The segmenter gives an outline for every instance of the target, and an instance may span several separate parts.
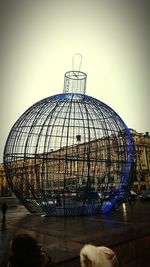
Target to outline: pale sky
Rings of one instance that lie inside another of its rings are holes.
[[[2,162],[4,146],[10,130],[16,121],[26,109],[36,102],[44,98],[63,92],[64,74],[67,71],[72,70],[72,58],[75,53],[82,53],[82,65],[81,70],[87,74],[87,79],[86,94],[101,100],[117,112],[129,128],[133,128],[139,132],[143,132],[150,131],[149,109],[150,93],[149,87],[150,77],[150,0],[140,0],[73,0],[0,0],[0,7],[0,99],[0,162]]]

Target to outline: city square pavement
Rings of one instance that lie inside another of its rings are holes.
[[[146,201],[136,200],[132,205],[128,203],[124,204],[116,211],[110,212],[112,213],[90,216],[68,217],[44,217],[32,214],[29,213],[23,206],[19,206],[16,208],[9,208],[6,217],[6,222],[5,224],[1,222],[0,237],[0,267],[6,267],[8,245],[10,240],[15,233],[27,233],[36,238],[39,242],[48,252],[51,256],[53,261],[59,265],[64,266],[80,266],[79,261],[79,253],[84,244],[91,243],[91,244],[108,246],[114,249],[134,240],[144,240],[141,238],[147,237],[148,243],[150,239],[150,201]],[[121,267],[126,265],[121,264],[123,259],[122,254],[118,255]],[[132,250],[134,254],[136,253],[132,241]],[[122,253],[128,253],[126,250]],[[146,267],[150,265],[142,265]],[[134,267],[134,264],[130,265]],[[0,218],[2,218],[2,213]],[[138,266],[143,266],[139,264]]]

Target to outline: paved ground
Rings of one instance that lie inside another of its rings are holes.
[[[23,232],[28,233],[37,238],[44,248],[46,248],[52,257],[53,261],[57,263],[66,260],[77,257],[82,246],[87,243],[91,243],[97,245],[104,245],[113,247],[117,244],[138,238],[150,234],[150,201],[144,201],[136,200],[134,204],[130,205],[129,203],[125,204],[117,211],[107,214],[83,217],[44,217],[33,215],[26,211],[24,207],[20,206],[16,208],[9,209],[7,213],[5,226],[1,221],[0,238],[0,266],[5,267],[6,265],[8,242],[15,233]]]

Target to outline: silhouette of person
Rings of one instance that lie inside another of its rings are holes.
[[[61,198],[59,194],[58,193],[56,197],[57,205],[58,206],[62,206]]]
[[[15,235],[10,242],[9,255],[9,257],[7,267],[48,267],[53,266],[51,262],[51,258],[49,254],[40,247],[36,239],[29,235],[24,233],[16,235]]]
[[[7,230],[6,223],[5,221],[2,221],[1,227],[1,231],[3,231]]]
[[[6,212],[8,208],[8,207],[5,201],[4,201],[2,205],[2,212],[3,216],[2,221],[5,222],[6,218]]]

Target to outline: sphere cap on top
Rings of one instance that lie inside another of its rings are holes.
[[[86,83],[87,75],[83,72],[80,71],[82,60],[82,55],[78,53],[74,55],[72,59],[72,71],[69,71],[65,73],[64,80],[64,88],[63,93],[74,93],[85,94],[86,88]],[[75,56],[77,60],[77,56],[80,57],[79,68],[79,70],[74,70],[75,58]]]

